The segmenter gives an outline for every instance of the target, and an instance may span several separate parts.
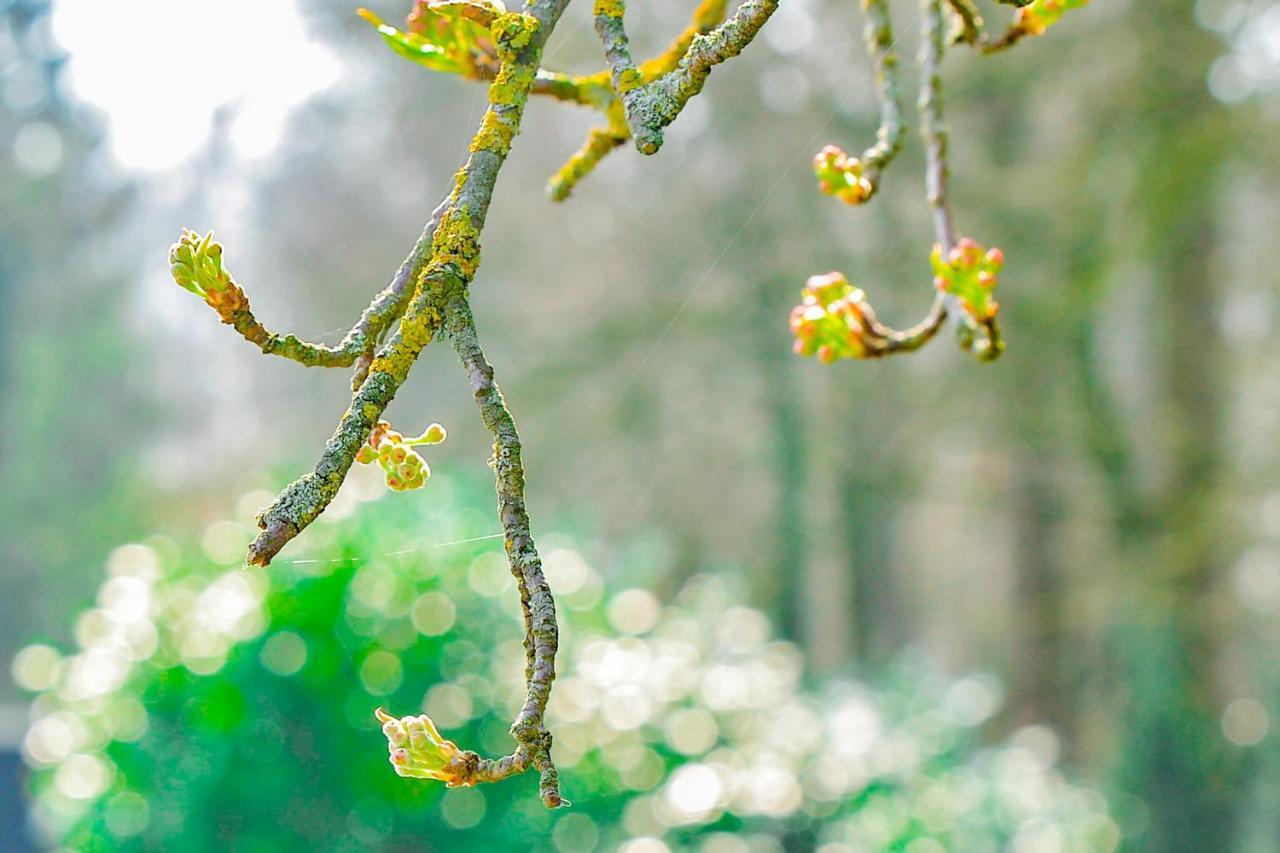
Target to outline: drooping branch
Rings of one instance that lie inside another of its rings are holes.
[[[945,118],[941,63],[945,51],[946,37],[940,0],[922,0],[921,87],[919,101],[921,128],[926,150],[926,185],[937,244],[934,251],[935,282],[947,310],[958,315],[963,326],[961,343],[981,360],[993,360],[1002,353],[1004,345],[996,318],[997,304],[987,296],[995,281],[994,275],[1002,263],[1002,254],[992,258],[994,269],[978,270],[972,281],[978,287],[962,288],[956,279],[945,274],[942,266],[977,268],[980,264],[973,241],[960,248],[948,193],[949,171],[949,130]]]
[[[837,145],[826,145],[814,159],[814,168],[821,192],[833,196],[850,205],[859,205],[868,202],[878,190],[883,173],[901,150],[906,130],[901,103],[898,56],[894,49],[895,41],[887,0],[863,0],[862,6],[867,19],[864,35],[865,48],[872,61],[880,110],[880,122],[875,143],[857,157],[850,156]]]
[[[488,760],[443,738],[426,715],[394,718],[378,709],[376,715],[383,724],[393,766],[403,776],[437,779],[452,787],[499,781],[534,767],[540,774],[540,797],[549,809],[563,805],[557,771],[551,756],[552,737],[545,725],[545,712],[555,674],[558,633],[555,604],[533,540],[525,504],[524,477],[519,434],[481,346],[464,286],[459,283],[434,291],[433,306],[442,318],[443,333],[449,337],[467,376],[482,419],[494,440],[491,464],[494,471],[500,521],[503,527],[505,548],[520,597],[524,626],[526,699],[510,730],[518,745],[510,755]]]
[[[506,553],[519,590],[525,626],[526,699],[510,730],[518,746],[502,759],[484,759],[444,739],[426,716],[395,718],[377,710],[397,773],[460,785],[497,781],[533,767],[539,771],[542,801],[551,808],[563,804],[544,716],[555,672],[558,637],[555,607],[529,527],[519,435],[479,342],[467,295],[480,263],[480,239],[498,173],[506,160],[531,93],[593,107],[607,119],[550,182],[551,196],[562,199],[600,159],[632,137],[646,155],[659,149],[665,128],[702,89],[713,67],[742,52],[777,8],[778,0],[744,0],[725,21],[726,0],[701,0],[691,22],[663,53],[636,65],[623,27],[624,0],[595,0],[595,17],[610,69],[580,78],[540,68],[541,51],[569,0],[527,0],[525,13],[511,13],[493,0],[418,0],[404,33],[361,11],[396,52],[429,68],[489,81],[488,107],[453,184],[389,286],[377,295],[339,345],[329,347],[270,332],[252,314],[247,297],[222,266],[221,246],[186,231],[171,256],[174,279],[213,306],[221,318],[264,351],[309,365],[355,366],[352,401],[314,469],[288,486],[258,518],[261,532],[249,548],[248,562],[264,566],[324,510],[338,491],[353,461],[381,464],[394,491],[424,486],[430,469],[412,447],[444,440],[444,428],[433,424],[419,437],[406,439],[380,418],[424,349],[441,331],[450,338],[469,380],[483,421],[494,438],[493,466]],[[943,7],[960,21],[960,39],[984,45],[980,19],[969,0],[922,0],[923,37],[919,107],[927,160],[926,183],[937,242],[931,260],[937,294],[924,320],[901,332],[881,323],[861,292],[838,273],[812,277],[792,318],[798,352],[830,361],[843,357],[874,358],[917,349],[933,337],[949,313],[959,316],[963,345],[985,360],[1003,350],[992,293],[1004,256],[957,235],[948,199],[948,136],[942,97],[941,64],[946,42]],[[905,134],[888,0],[862,0],[868,19],[865,40],[875,68],[882,115],[876,143],[849,163],[819,163],[854,175],[861,200],[869,197],[900,148]],[[1085,0],[1000,0],[1020,7],[1014,26],[1035,35]]]
[[[425,463],[398,441],[369,443],[376,429],[392,435],[381,415],[407,377],[418,356],[442,328],[450,335],[471,383],[485,423],[494,436],[494,468],[507,553],[520,593],[525,623],[527,701],[510,729],[518,745],[512,754],[497,760],[482,759],[443,739],[426,717],[391,718],[378,710],[390,743],[392,763],[402,775],[424,776],[463,785],[502,779],[533,767],[539,771],[541,800],[552,809],[562,803],[544,715],[552,684],[558,639],[555,605],[530,533],[518,434],[480,347],[466,293],[480,262],[479,240],[498,174],[519,131],[525,103],[536,82],[542,48],[568,0],[530,0],[527,13],[506,13],[491,5],[464,5],[459,14],[488,28],[497,52],[498,69],[489,86],[489,104],[448,197],[438,208],[391,284],[368,308],[356,328],[362,336],[340,355],[346,364],[358,362],[354,396],[314,470],[290,484],[259,517],[260,534],[249,547],[248,562],[264,566],[329,505],[355,459],[371,461],[375,443],[390,467],[398,453],[404,456],[388,473],[388,485],[415,488],[426,481]],[[221,266],[221,247],[186,233],[173,252],[174,280],[202,296],[245,336],[261,346],[273,340],[250,313],[247,298]],[[400,328],[367,359],[367,355],[396,315]],[[436,425],[412,442],[433,443],[443,439],[443,429]],[[399,33],[378,23],[385,37],[394,41]],[[302,350],[289,344],[300,361]]]
[[[530,14],[506,13],[493,20],[492,30],[502,67],[489,87],[489,105],[470,147],[470,157],[455,177],[454,189],[444,203],[429,255],[397,332],[378,350],[365,377],[314,470],[290,484],[257,519],[261,532],[249,548],[249,563],[266,566],[277,552],[318,516],[336,495],[356,454],[405,379],[419,353],[433,339],[442,318],[430,302],[433,289],[460,284],[465,287],[474,277],[480,258],[479,239],[498,173],[517,133],[547,33],[538,12],[553,25],[568,0],[534,0]]]
[[[913,351],[931,340],[950,313],[959,317],[961,345],[982,360],[993,360],[1004,350],[996,318],[998,305],[991,295],[1004,259],[999,249],[986,250],[973,240],[958,238],[948,194],[948,129],[945,119],[941,70],[946,41],[942,4],[952,0],[922,0],[921,82],[918,104],[926,153],[926,189],[937,243],[930,257],[936,293],[925,319],[901,332],[881,324],[864,293],[838,272],[811,277],[802,291],[802,300],[789,317],[796,353],[830,363],[843,358],[866,359]],[[875,191],[864,162],[828,145],[814,158],[821,189],[854,204],[864,202]],[[869,48],[876,59],[884,39],[893,44],[885,4],[867,0]],[[889,84],[880,86],[882,108],[891,110],[889,128],[900,128],[902,123],[893,119],[892,78],[885,74]],[[882,122],[883,139],[892,139]]]
[[[463,294],[457,294],[444,307],[444,328],[466,372],[483,421],[494,440],[492,461],[506,553],[519,591],[525,625],[526,677],[527,698],[511,729],[522,750],[541,775],[542,800],[551,808],[560,803],[556,771],[550,755],[551,739],[543,720],[555,672],[554,662],[558,641],[555,607],[530,530],[530,520],[525,506],[524,475],[519,434],[479,341],[472,312]]]
[[[899,91],[899,59],[894,49],[895,41],[887,0],[863,0],[863,8],[867,18],[864,37],[868,54],[872,57],[881,115],[876,143],[864,151],[861,157],[865,177],[870,186],[869,198],[878,189],[883,172],[901,150],[906,130]]]
[[[926,184],[927,198],[931,209],[936,242],[947,252],[956,245],[956,231],[948,193],[949,171],[949,129],[946,123],[942,86],[941,63],[944,50],[945,37],[939,0],[922,0],[922,41],[920,58],[921,84],[918,105],[921,117],[921,132],[925,142],[926,158]]]

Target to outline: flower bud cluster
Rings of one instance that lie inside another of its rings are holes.
[[[1040,35],[1050,26],[1058,21],[1066,10],[1082,7],[1087,4],[1088,0],[1034,0],[1030,4],[1019,9],[1015,19],[1014,26],[1032,35]]]
[[[207,300],[210,293],[225,290],[231,283],[230,275],[222,265],[222,246],[213,240],[213,232],[202,236],[184,227],[179,241],[170,247],[169,258],[171,275],[178,285]]]
[[[237,315],[249,309],[248,299],[223,265],[223,247],[213,239],[213,231],[202,236],[184,227],[179,241],[170,247],[169,257],[171,277],[178,285],[198,296],[217,311],[225,323],[234,323]]]
[[[992,297],[1004,260],[1002,250],[993,247],[989,250],[969,238],[963,238],[944,256],[941,245],[935,244],[930,260],[934,276],[934,284],[937,289],[955,296],[972,319],[979,323],[987,323],[994,319],[1000,306]]]
[[[835,196],[847,204],[854,205],[860,204],[868,200],[874,192],[874,185],[864,174],[865,170],[864,165],[858,158],[850,156],[837,146],[827,144],[814,158],[814,169],[819,182],[819,189],[825,194]]]
[[[829,364],[841,358],[867,358],[869,353],[867,338],[871,325],[869,310],[862,291],[852,286],[841,273],[833,272],[827,274],[810,277],[802,291],[802,302],[791,311],[790,326],[795,339],[794,351],[801,356],[817,356],[820,361]]]
[[[407,438],[391,428],[387,421],[379,421],[371,432],[369,439],[357,452],[355,459],[362,464],[378,463],[384,472],[387,485],[394,491],[403,491],[421,488],[431,476],[430,466],[413,447],[423,445],[438,444],[444,441],[447,434],[443,426],[434,422],[419,437]]]
[[[426,714],[396,718],[377,708],[374,714],[382,724],[382,730],[388,741],[389,759],[396,773],[401,777],[426,778],[445,782],[448,787],[465,786],[472,784],[470,776],[476,757],[474,753],[461,749],[454,743],[442,737],[432,720]]]

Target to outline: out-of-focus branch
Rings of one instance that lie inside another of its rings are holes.
[[[554,201],[561,201],[568,197],[581,179],[590,173],[604,157],[625,143],[629,137],[629,131],[610,125],[591,129],[583,147],[573,154],[565,164],[548,180],[547,189],[549,197]]]
[[[802,292],[802,302],[793,309],[790,320],[797,355],[816,356],[826,364],[841,359],[867,359],[914,351],[932,339],[950,313],[958,315],[962,346],[984,361],[996,358],[1004,348],[996,320],[998,305],[991,296],[1004,258],[997,248],[989,251],[970,239],[958,239],[948,196],[948,134],[942,90],[941,63],[946,44],[942,0],[922,0],[921,84],[918,105],[926,154],[926,188],[937,242],[930,258],[937,292],[927,315],[915,326],[899,331],[880,323],[865,294],[837,272],[809,278]],[[863,164],[830,145],[817,156],[814,164],[822,182],[822,189],[854,203],[865,200],[873,190]],[[875,56],[885,37],[892,46],[886,8],[874,0],[868,0],[868,45]],[[892,129],[902,125],[893,115],[882,129],[882,141],[893,139]],[[892,103],[893,97],[882,86],[882,104]],[[876,156],[892,155],[892,143],[876,152]]]
[[[957,233],[948,195],[949,166],[948,161],[949,131],[945,119],[945,107],[942,88],[941,63],[945,48],[946,37],[940,0],[922,0],[921,86],[919,100],[922,133],[926,150],[926,178],[927,196],[932,212],[936,242],[935,257],[950,259],[957,250]],[[1004,348],[992,301],[992,311],[981,310],[962,294],[945,291],[940,281],[939,286],[947,310],[957,313],[963,325],[961,344],[981,360],[993,360],[1000,355]]]
[[[955,28],[949,40],[953,43],[977,44],[983,39],[983,20],[978,10],[971,0],[946,0],[946,8],[951,14],[955,21]]]
[[[862,0],[867,19],[864,37],[867,50],[873,61],[881,115],[876,144],[864,151],[861,158],[865,169],[864,176],[871,184],[871,195],[878,187],[882,173],[901,150],[906,129],[902,112],[898,69],[899,61],[894,48],[894,37],[887,0]]]
[[[454,189],[442,205],[434,232],[428,239],[429,255],[396,333],[380,347],[315,470],[289,485],[259,517],[261,533],[250,547],[248,562],[263,565],[328,506],[354,459],[424,348],[443,327],[452,339],[472,385],[485,422],[495,437],[494,467],[508,555],[519,586],[526,625],[528,699],[511,729],[519,746],[511,756],[484,761],[444,740],[425,717],[396,720],[379,713],[391,744],[391,762],[402,775],[426,776],[465,785],[505,778],[532,766],[540,771],[542,800],[549,808],[561,805],[557,774],[550,755],[551,737],[542,721],[554,674],[557,633],[554,603],[531,537],[524,499],[518,434],[481,350],[465,293],[480,263],[479,240],[497,176],[519,129],[525,104],[534,85],[542,48],[568,0],[531,0],[528,14],[503,13],[488,20],[501,65],[489,88],[489,106],[472,141],[468,160],[455,178]],[[413,253],[401,269],[413,271]]]
[[[895,41],[887,0],[863,0],[862,6],[867,19],[864,35],[865,48],[873,64],[881,116],[876,142],[857,157],[850,157],[840,146],[827,145],[814,157],[814,169],[822,192],[836,197],[850,205],[858,205],[869,201],[876,193],[885,170],[901,150],[906,129],[901,104],[898,55],[894,49]]]

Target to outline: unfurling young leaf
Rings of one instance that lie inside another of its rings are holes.
[[[1033,0],[1033,2],[1018,9],[1014,25],[1031,35],[1039,35],[1059,20],[1065,11],[1085,6],[1089,0]]]
[[[373,25],[391,48],[402,57],[433,70],[475,78],[482,67],[497,68],[496,55],[489,29],[497,18],[506,12],[505,6],[495,0],[443,0],[443,2],[418,2],[407,20],[406,30],[402,31],[385,23],[369,9],[360,8],[358,14]]]
[[[394,718],[379,708],[374,711],[377,719],[383,723],[382,730],[388,741],[389,759],[397,774],[403,777],[434,779],[445,782],[448,787],[467,786],[472,784],[469,773],[476,758],[475,754],[461,749],[454,743],[444,738],[428,716],[422,715]]]

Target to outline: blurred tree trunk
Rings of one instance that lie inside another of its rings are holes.
[[[841,472],[838,485],[844,557],[852,583],[852,642],[859,659],[876,664],[885,664],[906,643],[907,638],[898,588],[893,575],[893,540],[897,510],[889,485],[889,478],[856,464],[846,464]]]
[[[1153,851],[1233,849],[1226,743],[1218,727],[1214,691],[1213,582],[1222,557],[1222,520],[1216,511],[1222,481],[1224,349],[1211,270],[1217,179],[1230,152],[1221,112],[1206,88],[1206,74],[1221,45],[1196,25],[1193,0],[1168,0],[1135,4],[1133,39],[1141,61],[1128,89],[1135,132],[1128,134],[1138,172],[1133,206],[1138,244],[1150,262],[1153,290],[1151,364],[1157,406],[1143,417],[1144,440],[1153,441],[1159,463],[1159,487],[1145,511],[1117,505],[1122,560],[1132,560],[1137,586],[1120,640],[1129,692],[1123,733],[1126,757],[1121,768],[1128,786],[1145,801],[1150,814],[1143,847]]]
[[[1012,693],[1015,698],[1012,710],[1015,724],[1046,723],[1065,733],[1070,733],[1074,706],[1066,680],[1065,659],[1071,653],[1063,611],[1064,585],[1061,577],[1062,567],[1057,557],[1056,537],[1059,521],[1063,515],[1061,490],[1055,485],[1052,466],[1047,464],[1036,443],[1026,442],[1030,452],[1018,460],[1013,511],[1015,559],[1018,575],[1015,594],[1021,643]]]
[[[808,556],[805,510],[807,466],[805,416],[785,324],[793,290],[783,278],[763,275],[757,286],[756,310],[751,313],[750,328],[762,384],[763,404],[768,414],[769,434],[767,443],[774,507],[771,543],[755,579],[756,601],[762,602],[785,637],[802,643],[807,639],[802,612]]]

